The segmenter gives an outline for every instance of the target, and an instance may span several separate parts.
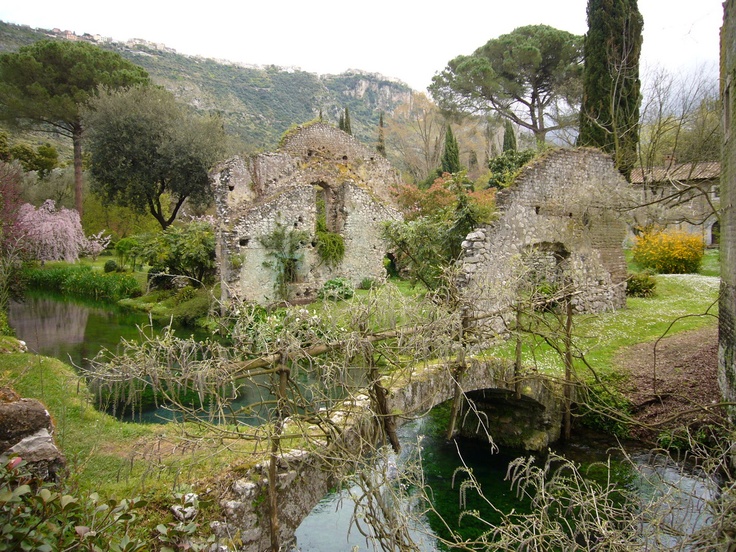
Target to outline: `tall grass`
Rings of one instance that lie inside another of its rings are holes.
[[[117,302],[121,299],[141,295],[141,289],[138,281],[132,274],[105,273],[94,270],[89,265],[56,265],[51,267],[25,268],[23,272],[23,277],[29,288],[60,293],[65,295],[101,301]]]

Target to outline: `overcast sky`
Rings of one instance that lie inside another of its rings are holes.
[[[214,0],[193,3],[164,0],[127,0],[119,2],[101,2],[97,0],[28,0],[2,2],[0,20],[40,28],[52,28],[108,36],[120,41],[135,38],[164,43],[182,53],[249,63],[294,66],[315,73],[339,73],[351,68],[374,72],[402,80],[416,90],[425,91],[435,73],[443,69],[449,60],[459,54],[469,54],[489,40],[523,25],[545,24],[577,34],[586,33],[586,0],[458,0],[437,3],[417,0],[366,0],[360,3],[349,0]],[[700,65],[717,76],[719,35],[723,12],[721,0],[639,0],[639,8],[644,18],[644,41],[642,59],[644,68],[656,66],[675,72],[691,72]]]

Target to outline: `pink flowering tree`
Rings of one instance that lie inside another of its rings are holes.
[[[84,254],[90,256],[94,261],[107,247],[111,240],[111,234],[106,234],[104,230],[87,237],[87,243],[84,249]]]
[[[75,262],[88,246],[88,241],[83,232],[79,215],[77,211],[64,208],[56,209],[54,200],[46,200],[38,209],[29,204],[22,205],[19,211],[19,221],[26,232],[29,253],[34,258],[41,261],[62,260],[70,262]]]

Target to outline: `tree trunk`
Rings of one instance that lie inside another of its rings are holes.
[[[288,416],[286,394],[290,371],[287,357],[282,356],[279,374],[277,417],[271,439],[271,445],[268,480],[269,502],[269,524],[271,548],[271,552],[277,552],[281,551],[279,533],[280,525],[279,521],[278,496],[276,487],[277,477],[277,464],[280,447],[280,436],[283,429],[284,419]]]
[[[73,151],[74,177],[75,181],[74,193],[75,199],[75,207],[81,220],[83,213],[83,178],[82,155],[82,126],[77,123],[73,125],[72,131]]]

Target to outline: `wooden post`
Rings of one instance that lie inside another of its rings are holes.
[[[563,423],[564,433],[564,439],[569,441],[571,434],[571,406],[572,384],[573,367],[572,356],[572,318],[573,312],[571,299],[569,295],[565,295],[566,313],[564,342],[565,350],[564,357],[565,373],[564,396],[564,419]]]
[[[454,374],[455,381],[454,386],[454,392],[451,416],[447,430],[446,437],[449,441],[453,438],[463,399],[463,395],[461,385],[462,378],[467,368],[466,362],[465,339],[465,330],[469,322],[467,317],[464,313],[458,335],[458,340],[460,345],[457,358],[457,365]]]
[[[283,430],[284,420],[288,416],[287,401],[287,389],[290,372],[287,355],[282,354],[278,374],[279,380],[277,390],[277,408],[273,432],[271,436],[271,446],[269,464],[268,488],[269,496],[269,521],[271,552],[279,552],[280,550],[278,499],[276,486],[277,478],[277,464],[280,445],[280,436]]]

